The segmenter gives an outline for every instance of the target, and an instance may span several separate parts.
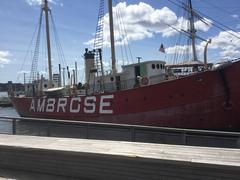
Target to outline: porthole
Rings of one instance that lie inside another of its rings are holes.
[[[160,67],[160,65],[158,64],[156,66],[158,70]]]
[[[155,64],[152,64],[152,69],[155,69],[156,68]]]

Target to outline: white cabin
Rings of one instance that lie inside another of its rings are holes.
[[[165,68],[165,64],[167,64],[163,61],[157,60],[153,60],[151,61],[147,61],[133,64],[122,66],[123,73],[122,71],[122,73],[127,75],[126,77],[129,82],[128,83],[127,87],[128,89],[133,87],[137,84],[135,83],[140,83],[140,85],[149,85],[158,83],[164,80],[165,78],[166,71]],[[145,82],[147,81],[143,81],[147,79],[149,81]]]

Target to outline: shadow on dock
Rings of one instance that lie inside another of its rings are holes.
[[[16,169],[22,172],[19,175],[19,180],[21,175],[29,177],[36,175],[33,179],[37,179],[42,176],[37,177],[37,173],[41,173],[43,177],[40,179],[52,179],[46,175],[66,177],[82,179],[91,180],[100,180],[104,179],[108,180],[155,180],[159,179],[164,180],[194,180],[192,179],[217,180],[223,179],[232,180],[239,180],[240,174],[240,151],[237,149],[200,147],[176,145],[169,145],[148,143],[93,140],[70,138],[40,137],[34,136],[8,135],[0,135],[0,168]],[[11,177],[16,177],[18,174],[11,174]]]
[[[1,168],[0,171],[0,180],[85,180],[83,179],[68,177],[60,176],[47,174],[45,173],[41,173],[18,170],[13,170]]]

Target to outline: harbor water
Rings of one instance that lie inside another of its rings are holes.
[[[7,117],[19,117],[18,113],[16,111],[13,107],[0,107],[0,117],[6,116]],[[4,121],[0,121],[0,133],[2,133],[11,134],[12,130],[12,122]]]
[[[0,107],[0,117],[6,116],[9,117],[19,117],[18,113],[16,111],[13,107]],[[0,122],[0,133],[7,133],[7,134],[11,133],[12,129],[12,124],[11,122],[1,121]],[[6,97],[8,96],[7,93],[8,92],[0,92],[0,98],[2,97]]]

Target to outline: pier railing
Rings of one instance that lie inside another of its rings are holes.
[[[127,125],[107,123],[98,123],[78,121],[65,120],[30,118],[2,117],[0,117],[0,122],[8,123],[11,130],[7,132],[7,134],[30,135],[44,136],[53,137],[65,137],[76,138],[95,139],[110,140],[127,141],[138,142],[159,143],[170,144],[185,145],[200,146],[215,147],[236,148],[240,148],[240,132],[207,131],[206,130],[181,129],[177,128],[155,127],[145,126],[131,125]]]

